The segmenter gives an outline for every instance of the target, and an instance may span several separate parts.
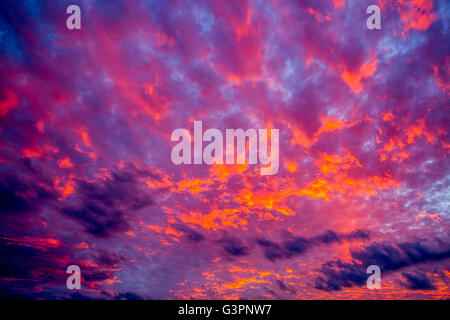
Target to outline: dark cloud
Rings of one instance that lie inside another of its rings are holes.
[[[98,266],[86,260],[72,259],[73,253],[71,247],[63,244],[56,246],[45,244],[46,238],[41,238],[42,242],[30,240],[26,240],[0,239],[0,298],[15,298],[15,292],[21,292],[21,297],[27,299],[45,298],[51,299],[68,297],[79,300],[89,298],[73,292],[65,288],[67,278],[69,275],[65,272],[68,266],[74,264],[79,266],[81,270],[82,282],[82,287],[91,287],[114,276],[114,271],[119,265],[123,258],[118,255],[104,251],[100,251],[94,261],[98,263]],[[30,293],[25,295],[22,290],[25,290]],[[56,289],[46,289],[52,287]]]
[[[106,267],[111,269],[113,268],[117,268],[125,259],[122,255],[111,252],[105,251],[106,250],[101,250],[97,256],[95,257],[95,261],[101,266]]]
[[[292,286],[288,284],[286,284],[282,281],[280,280],[276,280],[276,282],[278,286],[281,290],[289,292],[293,294],[297,293],[296,292],[295,288]]]
[[[239,239],[229,237],[227,238],[222,239],[218,242],[222,243],[224,251],[228,254],[232,255],[233,256],[241,256],[248,255],[249,251],[247,247],[243,245],[241,240]]]
[[[450,244],[438,241],[434,243],[435,248],[427,244],[423,241],[418,240],[414,242],[406,242],[395,245],[388,243],[378,243],[371,245],[360,251],[352,252],[351,254],[354,259],[364,262],[368,265],[371,264],[379,265],[382,271],[395,270],[422,262],[435,261],[445,259],[450,257]]]
[[[342,241],[342,237],[339,237],[339,236],[336,232],[329,230],[324,233],[315,237],[314,240],[319,242],[322,243],[327,244],[335,242],[338,243]]]
[[[255,242],[259,245],[264,248],[264,253],[265,257],[271,261],[274,261],[278,259],[283,259],[284,257],[284,251],[282,247],[278,244],[274,242],[267,240],[261,239],[259,239]]]
[[[147,207],[153,204],[152,196],[148,191],[144,181],[139,178],[144,177],[154,178],[151,172],[137,169],[131,165],[124,169],[111,172],[111,175],[102,180],[98,180],[93,182],[78,180],[77,184],[76,193],[74,196],[76,204],[70,205],[61,209],[62,213],[83,225],[88,233],[96,236],[105,237],[109,236],[114,233],[129,230],[129,224],[127,219],[138,211]]]
[[[84,280],[88,283],[93,282],[101,282],[108,279],[112,276],[113,273],[111,271],[107,270],[98,271],[94,270],[90,270],[87,272],[86,273],[83,269],[82,275],[83,279]]]
[[[358,229],[359,230],[355,230],[347,234],[341,234],[342,239],[345,240],[351,241],[352,240],[369,240],[370,238],[370,233],[368,230],[364,230]]]
[[[403,277],[408,281],[403,285],[408,289],[413,290],[434,290],[436,289],[432,282],[431,281],[427,276],[426,274],[422,273],[418,273],[414,274],[405,272],[402,273]]]
[[[298,255],[302,254],[306,251],[312,246],[310,240],[300,237],[296,237],[291,240],[286,241],[283,243],[283,247],[285,251],[284,254],[286,258],[289,258]]]
[[[128,230],[129,226],[121,210],[113,210],[109,211],[102,208],[91,205],[86,205],[86,207],[78,209],[74,208],[65,208],[61,210],[62,213],[81,223],[85,228],[88,233],[98,236],[106,237],[115,232],[125,231]]]
[[[79,292],[75,292],[70,294],[70,299],[73,300],[91,300],[94,299],[90,297],[82,294]]]
[[[341,243],[343,241],[366,240],[370,238],[369,232],[364,230],[356,230],[350,233],[339,233],[329,230],[321,234],[312,238],[294,237],[283,241],[279,244],[275,242],[263,239],[259,239],[255,242],[263,248],[265,257],[272,261],[279,259],[288,259],[303,254],[316,245],[337,243]]]
[[[23,160],[18,165],[22,174],[17,173],[17,167],[14,171],[9,165],[0,164],[0,213],[3,215],[13,215],[31,213],[36,213],[37,208],[41,206],[57,199],[57,195],[53,187],[50,182],[42,177],[40,173],[33,168],[28,160]]]
[[[40,288],[45,284],[65,284],[66,278],[65,270],[66,266],[63,261],[67,259],[67,254],[68,248],[40,248],[27,243],[22,243],[15,240],[10,240],[0,239],[0,291],[8,297],[8,293],[13,294],[16,290],[19,291],[24,288]]]
[[[25,212],[31,209],[32,207],[31,203],[24,197],[19,194],[24,191],[21,185],[15,180],[8,178],[0,183],[0,210],[2,214],[19,213]]]
[[[370,265],[378,265],[382,273],[391,272],[420,263],[438,261],[450,258],[450,244],[444,242],[438,239],[431,242],[420,241],[400,243],[396,245],[388,243],[376,243],[366,247],[358,251],[352,251],[350,256],[358,262],[329,261],[320,266],[319,271],[323,275],[316,278],[315,283],[316,288],[327,291],[340,290],[344,287],[349,287],[353,285],[360,285],[364,284],[368,277],[366,273],[366,268]],[[414,285],[427,284],[425,279],[417,276],[412,276],[406,273],[409,276],[404,275],[410,283],[410,287],[414,287]]]
[[[145,299],[141,296],[135,293],[131,292],[125,292],[127,293],[122,293],[118,294],[115,298],[117,300],[143,300]]]
[[[171,225],[177,230],[182,232],[186,235],[188,239],[194,242],[196,242],[203,241],[205,238],[202,234],[183,224],[179,223]]]
[[[315,279],[315,288],[322,290],[329,291],[340,290],[344,287],[350,287],[353,285],[360,285],[364,284],[368,276],[366,272],[365,266],[354,263],[346,263],[339,261],[335,261],[322,264],[319,270],[324,276],[320,276]]]

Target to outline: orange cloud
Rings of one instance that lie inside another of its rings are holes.
[[[404,29],[402,35],[412,29],[419,30],[424,30],[428,29],[431,24],[436,20],[436,16],[433,10],[433,0],[398,0],[401,5],[398,9],[400,16],[400,20],[404,25]]]
[[[386,0],[379,0],[379,5],[382,10],[387,9],[395,10],[399,13],[400,21],[403,25],[403,29],[401,34],[404,39],[410,30],[424,30],[428,29],[433,22],[436,21],[437,17],[433,9],[433,0],[400,0],[396,1]]]
[[[342,78],[347,84],[353,92],[357,94],[361,92],[363,88],[363,84],[364,80],[368,78],[374,74],[377,68],[378,61],[376,56],[373,56],[370,60],[362,65],[357,73],[353,72],[347,70],[342,73]]]
[[[345,195],[361,195],[366,196],[371,195],[375,195],[381,190],[399,186],[401,183],[392,178],[387,172],[382,176],[366,176],[360,175],[356,176],[354,172],[363,167],[356,157],[347,151],[343,156],[331,155],[324,153],[320,158],[316,160],[316,164],[320,172],[316,179],[300,190],[297,194],[307,196],[313,198],[321,198],[327,201],[340,194]]]
[[[81,138],[85,145],[89,147],[91,147],[91,143],[88,132],[87,131],[84,127],[80,127],[80,128],[76,130],[76,131]]]
[[[319,130],[315,135],[319,135],[323,133],[329,132],[341,129],[345,127],[346,127],[346,122],[343,120],[337,118],[329,117],[331,116],[326,116],[321,118],[322,126]]]
[[[213,184],[213,181],[209,179],[204,180],[198,179],[186,179],[188,180],[183,180],[178,183],[178,187],[179,191],[187,191],[195,195],[201,192],[209,190],[208,189],[208,185]]]
[[[69,168],[73,167],[73,165],[70,159],[69,158],[66,158],[58,160],[58,166],[61,168]]]
[[[346,4],[346,0],[333,0],[333,4],[335,9],[343,8],[345,5]]]
[[[381,161],[385,161],[389,159],[396,162],[401,162],[408,158],[409,158],[410,154],[403,149],[409,144],[413,144],[418,137],[424,136],[428,143],[433,144],[437,141],[437,137],[431,132],[427,129],[425,123],[425,118],[420,119],[414,124],[404,129],[402,133],[398,136],[393,137],[389,138],[388,142],[384,143],[382,148],[378,150],[379,155]],[[376,137],[378,142],[381,143],[381,138],[377,135]],[[386,118],[386,114],[383,117],[384,120]],[[382,132],[380,129],[380,135]]]
[[[64,198],[68,196],[74,192],[75,186],[75,181],[73,180],[73,176],[71,176],[65,181],[64,181],[58,177],[54,179],[54,184],[59,193],[63,196],[61,197]]]
[[[346,119],[342,119],[336,118],[329,116],[322,116],[320,119],[322,124],[318,131],[314,135],[313,137],[309,137],[299,128],[293,127],[290,122],[286,122],[286,124],[292,133],[293,137],[290,141],[291,145],[299,145],[305,148],[309,148],[318,142],[322,135],[331,132],[341,130],[345,128],[349,128],[354,126],[361,122],[362,120],[354,121],[350,121]],[[371,117],[366,119],[362,121],[372,121]]]
[[[394,117],[394,116],[390,110],[389,112],[385,113],[382,118],[384,122],[385,120],[385,122],[392,121]]]
[[[292,173],[297,171],[297,164],[294,162],[287,162],[285,165],[286,169],[290,172]]]
[[[413,125],[410,127],[406,129],[407,141],[410,144],[414,142],[416,137],[421,137],[419,136],[424,135],[428,143],[433,143],[437,139],[432,133],[428,131],[425,125],[425,121],[423,118],[418,120],[417,124]]]
[[[43,156],[44,154],[42,150],[37,146],[33,147],[27,148],[22,149],[22,154],[27,158],[38,158]]]

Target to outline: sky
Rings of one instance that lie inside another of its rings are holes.
[[[0,298],[43,299],[450,299],[450,137],[449,34],[450,2],[443,0],[306,0],[302,1],[268,0],[64,1],[2,0],[0,10]],[[193,132],[193,122],[202,121],[203,129],[279,129],[279,171],[273,175],[260,175],[261,164],[173,164],[171,133],[179,127]],[[81,9],[81,30],[68,30],[66,7],[76,3]],[[381,30],[366,28],[367,6],[374,4],[381,8]],[[69,290],[66,285],[68,265],[81,267],[81,290]],[[369,265],[380,266],[382,288],[370,290],[366,285]]]

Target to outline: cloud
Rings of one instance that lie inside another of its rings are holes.
[[[345,234],[339,234],[331,230],[327,230],[326,232],[313,238],[312,241],[316,241],[316,242],[325,244],[336,243],[341,243],[342,241],[363,240],[369,240],[370,238],[370,233],[366,230],[355,230],[349,233]]]
[[[435,290],[436,288],[426,274],[413,274],[405,272],[402,273],[403,277],[408,281],[405,285],[405,287],[411,290]]]
[[[65,215],[80,223],[88,233],[101,237],[107,237],[116,232],[123,232],[129,230],[129,224],[128,219],[139,211],[152,205],[153,201],[145,182],[141,177],[153,179],[153,174],[149,171],[139,170],[133,166],[111,172],[108,176],[93,182],[88,181],[78,180],[75,195],[75,204],[71,204],[62,208],[61,212]]]
[[[278,286],[281,290],[289,292],[293,294],[297,293],[296,292],[295,287],[292,286],[288,284],[286,284],[282,281],[280,280],[276,280],[276,282]]]
[[[101,266],[106,267],[110,269],[114,269],[120,266],[121,262],[122,262],[126,259],[125,258],[119,254],[112,252],[111,252],[104,250],[99,250],[98,254],[95,258],[95,261]]]
[[[325,244],[341,243],[343,241],[366,240],[370,238],[369,232],[364,230],[356,230],[349,233],[338,233],[331,230],[324,231],[324,233],[311,238],[295,237],[282,241],[280,244],[275,242],[263,239],[257,239],[256,243],[263,248],[264,254],[267,259],[271,261],[275,261],[281,259],[288,259],[305,253],[313,247],[318,245]]]
[[[177,230],[182,232],[186,235],[188,239],[194,242],[199,242],[204,240],[206,238],[199,232],[198,232],[191,228],[183,224],[179,223],[171,225]]]
[[[324,276],[319,276],[315,279],[315,283],[314,287],[318,289],[328,291],[341,290],[345,287],[350,287],[353,285],[360,285],[364,284],[367,279],[367,275],[363,266],[353,263],[346,263],[339,261],[332,261],[324,263],[320,266],[319,271]]]
[[[0,209],[3,214],[15,213],[15,214],[29,211],[32,207],[31,203],[25,198],[20,196],[19,192],[25,190],[23,185],[22,187],[18,181],[11,177],[4,179],[7,181],[3,181],[0,186]]]
[[[327,291],[341,290],[345,287],[364,284],[369,276],[366,273],[366,268],[370,265],[379,265],[382,274],[396,271],[408,267],[422,263],[440,261],[450,258],[450,244],[446,243],[439,239],[434,239],[431,241],[418,240],[413,242],[405,242],[396,244],[386,243],[374,243],[360,250],[355,251],[351,251],[351,256],[355,261],[350,262],[336,261],[329,261],[321,265],[318,271],[323,274],[315,279],[315,288]],[[426,284],[425,278],[418,276],[414,276],[408,273],[402,273],[412,286],[415,280],[419,286],[422,280],[422,284]]]
[[[5,215],[29,214],[35,212],[40,206],[56,200],[57,196],[56,192],[50,182],[43,180],[42,175],[34,169],[28,161],[25,160],[17,166],[21,168],[20,174],[11,170],[7,167],[3,167],[0,173],[0,211]]]
[[[58,247],[49,246],[44,243],[46,239],[42,239],[40,247],[36,246],[36,242],[29,238],[30,241],[19,240],[0,238],[0,249],[0,293],[3,298],[11,297],[21,292],[23,298],[33,299],[38,296],[50,298],[54,297],[58,292],[54,290],[48,290],[44,287],[59,284],[64,284],[66,279],[65,272],[66,264],[64,263],[68,258],[69,248]],[[24,295],[23,289],[26,289],[28,293]]]
[[[121,293],[116,296],[115,299],[118,300],[143,300],[145,299],[141,296],[135,293],[131,292],[124,292],[126,293]]]
[[[220,240],[219,241],[223,246],[224,251],[228,254],[232,256],[244,256],[249,254],[249,249],[245,246],[243,245],[241,240],[234,238],[228,237]]]

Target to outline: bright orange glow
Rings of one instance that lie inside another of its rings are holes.
[[[73,178],[71,175],[68,180],[65,182],[61,180],[61,179],[57,177],[54,181],[54,184],[59,193],[61,194],[63,198],[68,196],[74,192],[75,188],[75,182],[72,180]]]
[[[340,119],[335,118],[328,116],[321,118],[322,126],[316,134],[317,135],[319,135],[326,132],[330,132],[344,128],[346,125],[345,121]]]
[[[81,138],[83,142],[86,146],[91,147],[91,143],[88,132],[87,131],[84,127],[82,127],[77,130],[78,135],[81,137]]]
[[[378,59],[374,55],[368,62],[364,63],[360,68],[358,73],[348,71],[344,71],[342,74],[343,79],[351,89],[356,94],[360,93],[363,89],[363,84],[364,80],[368,78],[374,74],[377,68]]]
[[[269,281],[260,279],[252,278],[248,278],[246,279],[241,279],[231,283],[227,284],[224,285],[225,288],[230,289],[234,289],[243,287],[253,283],[266,283]]]
[[[323,156],[316,161],[317,166],[320,168],[323,173],[335,173],[339,170],[347,170],[351,168],[356,166],[358,167],[362,167],[359,161],[350,153],[346,151],[345,156],[341,158],[338,156],[330,155],[325,153],[321,155]]]
[[[338,194],[374,195],[376,195],[379,188],[380,190],[399,186],[401,183],[393,179],[387,174],[383,177],[376,176],[362,177],[355,177],[348,174],[357,168],[362,168],[361,163],[350,153],[346,152],[343,157],[333,155],[323,154],[322,157],[316,160],[317,167],[320,169],[321,173],[317,179],[309,184],[298,192],[299,195],[305,195],[312,198],[322,198],[328,202],[332,196]]]
[[[411,127],[406,129],[407,141],[410,145],[414,142],[416,137],[421,137],[419,136],[424,135],[428,143],[432,143],[436,141],[436,137],[426,129],[425,122],[424,118],[420,119],[416,125],[411,126]]]
[[[22,150],[22,154],[27,158],[39,158],[43,156],[44,154],[42,150],[37,146],[30,148],[25,148]]]
[[[382,118],[384,122],[385,121],[392,121],[394,117],[395,116],[391,113],[393,112],[388,111],[390,112],[385,113]]]
[[[424,30],[428,29],[431,24],[436,20],[436,16],[433,10],[433,0],[399,0],[399,2],[403,7],[397,11],[400,13],[400,20],[404,25],[404,31],[402,32],[407,32],[412,29],[419,30]]]
[[[179,217],[183,222],[196,224],[200,226],[205,229],[217,230],[218,229],[231,226],[236,228],[243,224],[245,225],[248,222],[239,217],[240,209],[226,209],[220,210],[214,209],[207,214],[202,214],[198,212],[191,212],[187,214],[181,214]]]
[[[287,162],[285,165],[286,169],[288,169],[288,171],[292,173],[297,171],[297,164],[294,162]]]
[[[197,179],[190,179],[186,180],[183,180],[178,183],[178,189],[181,191],[187,191],[193,194],[197,194],[204,191],[208,190],[208,185],[213,184],[213,181],[209,179],[205,180]]]
[[[65,159],[58,160],[58,166],[61,168],[69,168],[73,167],[73,165],[70,159],[68,158],[63,158]]]
[[[346,4],[346,0],[333,0],[333,4],[335,9],[343,8],[345,5]]]

